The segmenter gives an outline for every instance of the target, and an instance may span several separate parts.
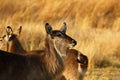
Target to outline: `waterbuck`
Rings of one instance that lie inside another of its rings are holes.
[[[22,28],[22,26],[20,26],[18,30],[13,32],[12,28],[9,26],[7,26],[6,30],[6,34],[0,38],[1,45],[0,43],[1,47],[0,49],[8,52],[19,54],[25,53],[26,52],[22,46],[18,38],[19,34],[20,35]]]
[[[88,64],[88,60],[87,56],[83,55],[82,53],[77,50],[73,49],[71,49],[67,51],[67,56],[65,58],[65,66],[63,74],[65,78],[65,80],[83,80],[85,74],[87,70]]]
[[[78,43],[75,40],[70,37],[65,33],[66,31],[66,26],[65,22],[64,25],[62,29],[60,30],[53,30],[51,26],[47,23],[45,25],[46,34],[47,32],[45,43],[45,49],[41,51],[32,51],[27,54],[21,54],[23,55],[15,54],[10,54],[9,52],[1,51],[0,49],[0,80],[54,80],[57,76],[61,75],[63,70],[64,66],[62,58],[62,55],[66,55],[66,51],[71,47],[75,46]]]

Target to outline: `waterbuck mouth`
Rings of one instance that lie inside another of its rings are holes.
[[[77,45],[77,41],[73,40],[72,41],[72,45],[73,47]]]
[[[77,45],[77,41],[73,40],[72,39],[72,44],[69,44],[69,49],[73,49],[72,48]]]

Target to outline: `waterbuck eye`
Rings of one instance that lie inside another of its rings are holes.
[[[63,37],[63,34],[59,32],[60,33],[55,34],[59,37]]]

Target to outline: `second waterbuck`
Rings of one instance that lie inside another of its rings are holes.
[[[18,38],[18,37],[20,34],[22,30],[22,26],[20,26],[18,30],[13,32],[12,28],[9,26],[7,26],[6,30],[6,34],[5,34],[1,37],[0,38],[0,43],[1,41],[0,48],[0,49],[8,52],[17,54],[21,54],[26,52],[26,49],[25,51],[21,44]]]

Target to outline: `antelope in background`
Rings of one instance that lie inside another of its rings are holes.
[[[77,43],[76,41],[67,35],[66,34],[66,26],[65,22],[64,25],[62,29],[60,30],[53,30],[51,26],[47,23],[46,22],[45,29],[47,34],[46,37],[45,46],[45,50],[39,51],[33,51],[29,52],[30,54],[19,55],[17,54],[10,54],[9,52],[1,51],[0,52],[0,80],[54,80],[57,76],[62,75],[62,73],[64,66],[62,58],[62,55],[66,55],[66,51],[71,47],[75,46]]]
[[[18,38],[16,38],[20,35],[22,28],[22,26],[20,26],[18,30],[14,32],[13,31],[11,27],[9,26],[7,26],[6,30],[6,34],[2,37],[0,39],[1,44],[1,48],[0,49],[11,53],[21,54],[26,52],[22,46]]]
[[[87,56],[84,55],[80,52],[74,49],[69,49],[67,52],[67,56],[65,58],[65,68],[63,72],[63,74],[65,78],[65,80],[83,80],[85,74],[87,70],[88,64],[88,60]]]

